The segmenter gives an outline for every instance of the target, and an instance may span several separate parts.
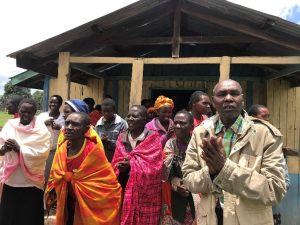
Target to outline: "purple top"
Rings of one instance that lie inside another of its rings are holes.
[[[167,133],[167,132],[161,124],[158,119],[159,118],[155,118],[153,119],[145,125],[146,128],[150,130],[152,130],[158,132],[162,146],[164,147],[168,139],[166,135]],[[169,122],[169,126],[172,126],[173,124],[173,122],[170,118]]]

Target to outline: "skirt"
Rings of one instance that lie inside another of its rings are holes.
[[[42,190],[35,187],[12,187],[5,184],[4,183],[3,188],[2,197],[0,205],[0,225],[43,225],[44,223],[43,195],[44,192]]]

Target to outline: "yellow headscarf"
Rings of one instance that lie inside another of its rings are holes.
[[[169,98],[162,95],[158,97],[155,102],[154,107],[156,111],[162,107],[166,106],[170,106],[173,110],[174,108],[174,104],[173,100]]]

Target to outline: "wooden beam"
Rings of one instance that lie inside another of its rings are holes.
[[[248,43],[261,42],[261,40],[252,37],[244,36],[180,36],[180,43],[183,44],[212,44],[219,43],[223,44],[230,43]],[[111,40],[111,41],[106,43],[107,46],[114,45],[124,46],[133,45],[170,45],[174,42],[172,42],[172,37],[148,37],[144,38],[140,38],[124,39]]]
[[[246,36],[182,36],[181,39],[181,43],[188,44],[213,44],[218,43],[222,44],[231,43],[251,43],[260,42],[261,40],[252,37]]]
[[[172,37],[148,37],[144,38],[138,38],[126,39],[128,38],[122,39],[111,40],[108,42],[106,42],[106,45],[110,46],[111,45],[127,46],[130,45],[168,45],[172,44]]]
[[[144,58],[144,63],[147,64],[219,64],[221,61],[221,57],[191,57],[189,58]]]
[[[247,25],[242,24],[237,21],[234,22],[227,19],[207,14],[204,14],[200,12],[199,11],[194,5],[188,4],[184,4],[182,7],[182,12],[183,12],[194,17],[204,20],[210,23],[218,25],[226,28],[232,30],[264,40],[284,47],[298,51],[300,51],[300,47],[299,43],[291,43],[291,41],[286,39],[281,39],[277,37],[269,35],[265,32],[264,31],[260,31]]]
[[[176,0],[175,10],[174,11],[173,26],[173,30],[172,47],[172,56],[173,58],[177,58],[179,57],[180,47],[180,42],[181,24],[181,0]]]
[[[223,56],[221,60],[220,67],[220,76],[219,81],[220,81],[224,80],[229,79],[230,75],[230,64],[231,58],[227,56]]]
[[[266,77],[266,79],[270,79],[271,80],[281,78],[289,75],[300,71],[300,65],[292,65],[294,66],[290,66],[281,70],[276,73]]]
[[[270,57],[251,56],[249,57],[232,57],[231,62],[233,64],[274,64],[272,65],[281,64],[300,64],[300,56],[278,56]]]
[[[141,103],[142,94],[143,78],[144,63],[142,59],[137,59],[133,61],[132,68],[132,73],[131,84],[130,93],[129,108],[133,105],[140,105]]]
[[[279,65],[288,64],[300,64],[300,56],[282,56],[266,57],[254,56],[250,57],[246,56],[247,57],[241,56],[243,57],[231,57],[231,64],[268,64],[272,65],[281,64]],[[221,57],[186,57],[184,58],[143,58],[145,64],[221,64]],[[78,57],[70,56],[70,63],[84,63],[91,64],[89,63],[108,64],[130,64],[137,58],[129,57]]]
[[[64,99],[70,99],[70,53],[68,52],[60,52],[59,55],[58,78],[57,76],[57,94],[58,94]]]

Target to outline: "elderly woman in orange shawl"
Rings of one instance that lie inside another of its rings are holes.
[[[57,199],[57,204],[56,225],[117,225],[120,221],[119,213],[121,202],[121,189],[113,170],[105,155],[101,141],[97,134],[90,128],[90,118],[86,113],[80,112],[74,112],[66,117],[64,132],[64,141],[59,144],[53,162],[47,187],[45,196],[47,208]]]
[[[174,133],[174,130],[172,118],[174,106],[173,100],[167,97],[163,96],[159,96],[156,100],[155,103],[154,108],[157,114],[157,117],[153,119],[145,125],[147,129],[157,131],[160,137],[161,143],[163,147],[164,147],[168,139],[172,137]]]

